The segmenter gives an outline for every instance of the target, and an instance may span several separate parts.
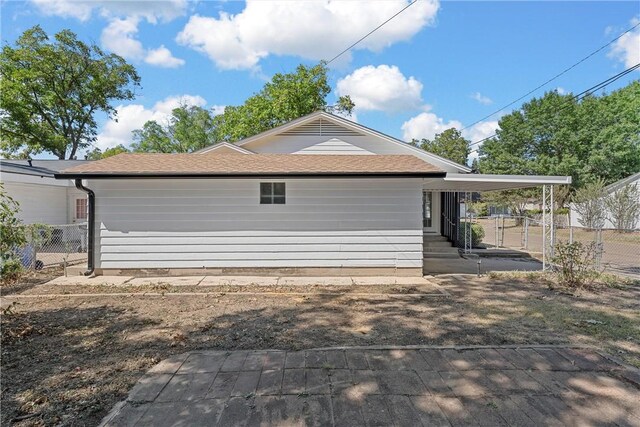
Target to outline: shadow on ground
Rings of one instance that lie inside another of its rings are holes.
[[[529,284],[495,283],[484,280],[449,278],[440,282],[453,298],[397,299],[390,297],[354,297],[346,295],[262,296],[217,295],[190,297],[156,297],[132,296],[22,300],[13,313],[2,316],[2,425],[25,416],[18,425],[96,425],[116,402],[123,400],[136,381],[153,365],[170,355],[198,349],[236,350],[241,349],[271,349],[294,350],[323,347],[369,345],[473,345],[586,343],[623,351],[632,360],[640,360],[640,330],[638,326],[638,287],[575,298]]]

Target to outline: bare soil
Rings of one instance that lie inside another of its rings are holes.
[[[204,295],[167,296],[145,294],[145,289],[125,295],[103,295],[106,289],[82,289],[71,286],[43,287],[33,278],[3,288],[1,384],[2,425],[96,425],[115,403],[125,398],[130,388],[154,364],[171,355],[197,349],[302,349],[335,346],[375,345],[412,345],[586,344],[595,346],[636,366],[640,366],[640,285],[634,284],[618,288],[597,288],[574,295],[550,289],[525,277],[477,278],[470,276],[452,276],[435,279],[452,297],[398,298],[391,294],[416,293],[411,287],[358,287],[358,292],[371,294],[356,297],[348,292],[295,286],[296,296],[286,292],[267,293],[241,294],[236,288]],[[78,292],[96,294],[82,297],[64,296],[47,296],[25,299],[11,298],[18,294]]]

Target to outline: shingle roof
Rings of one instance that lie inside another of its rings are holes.
[[[53,177],[56,172],[89,162],[85,160],[32,160],[30,166],[28,160],[11,160],[2,159],[0,162],[0,170],[4,173],[12,173],[45,177]]]
[[[314,175],[407,175],[422,176],[445,175],[440,169],[412,155],[310,155],[276,154],[257,154],[244,156],[220,154],[176,154],[125,153],[68,169],[55,176],[60,178],[83,177],[97,177],[176,176],[254,176],[271,175],[281,176]]]

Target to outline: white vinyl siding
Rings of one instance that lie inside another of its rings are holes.
[[[373,153],[339,139],[333,138],[326,141],[313,144],[293,153],[294,154],[338,155],[373,155]]]
[[[275,267],[422,267],[421,179],[286,179],[287,201],[285,205],[260,205],[260,179],[215,180],[136,180],[121,180],[89,181],[88,186],[96,192],[97,268],[195,268],[240,267],[244,268]]]
[[[12,197],[19,205],[20,210],[17,215],[25,224],[39,223],[59,225],[58,224],[67,224],[67,188],[62,186],[9,182],[4,181],[4,187],[8,195]]]

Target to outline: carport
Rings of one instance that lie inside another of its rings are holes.
[[[466,208],[467,201],[471,199],[471,193],[479,192],[542,187],[542,221],[544,242],[543,247],[543,269],[547,269],[550,259],[553,255],[553,250],[555,241],[554,222],[554,186],[571,184],[571,176],[507,175],[448,173],[444,178],[424,178],[423,183],[423,190],[430,192],[436,191],[441,193],[441,233],[453,242],[463,241],[464,253],[471,253],[471,227],[466,227],[464,231],[468,233],[466,240],[458,235],[462,218],[460,214],[460,194],[464,194],[465,213],[464,221],[468,223],[471,219],[470,210]]]

